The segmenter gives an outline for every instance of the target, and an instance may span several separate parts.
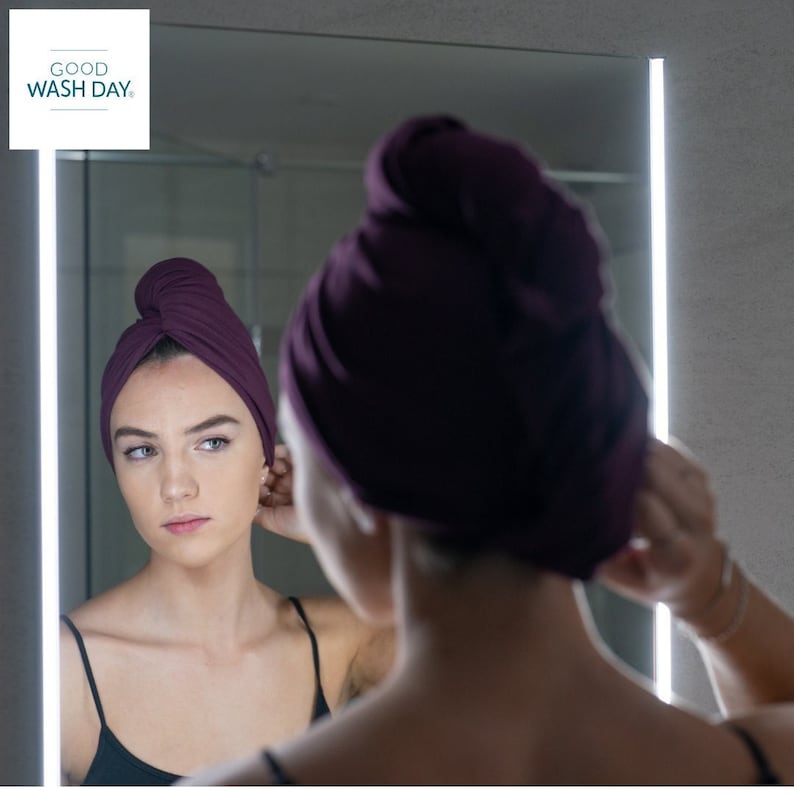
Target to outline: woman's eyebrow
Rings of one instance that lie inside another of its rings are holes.
[[[224,414],[220,414],[211,417],[185,430],[183,434],[188,435],[203,432],[214,427],[224,424],[230,424],[239,425],[240,421],[232,417]],[[159,436],[155,433],[131,426],[121,426],[115,432],[113,436],[114,442],[123,437],[132,436],[147,439],[155,439]]]
[[[152,439],[157,437],[155,433],[154,433],[130,426],[120,426],[115,432],[112,439],[115,441],[122,437],[129,436],[134,436],[148,439]]]
[[[202,432],[222,424],[230,424],[239,425],[240,423],[236,418],[224,414],[220,414],[211,417],[186,430],[184,435],[189,435]]]

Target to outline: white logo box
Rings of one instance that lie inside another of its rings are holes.
[[[9,149],[150,149],[149,9],[9,9]]]

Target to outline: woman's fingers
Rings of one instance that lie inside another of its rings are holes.
[[[704,533],[713,534],[715,519],[715,502],[706,473],[691,457],[687,457],[672,446],[655,440],[650,447],[646,464],[646,487],[655,493],[666,503],[677,518],[681,529],[691,533]]]
[[[260,492],[260,503],[266,506],[275,507],[292,505],[292,459],[288,448],[283,443],[275,446],[275,456],[273,465],[269,468]]]
[[[679,610],[701,601],[704,589],[711,584],[716,548],[719,552],[719,543],[715,535],[715,502],[705,471],[683,449],[655,440],[648,447],[644,484],[636,496],[632,545],[602,566],[599,576],[611,587],[638,599],[663,601]]]
[[[272,488],[267,483],[260,488],[260,494],[259,501],[262,506],[271,507],[285,506],[293,504],[291,487],[286,487],[281,483],[275,483]]]
[[[670,509],[669,505],[650,489],[643,489],[638,493],[635,501],[633,534],[635,538],[641,538],[648,541],[653,545],[669,545],[677,540],[682,531],[675,513]]]
[[[643,595],[647,579],[647,567],[644,563],[645,550],[628,546],[613,557],[603,562],[599,567],[596,575],[601,582],[624,595],[631,597],[638,597]]]
[[[283,476],[291,472],[292,468],[292,461],[291,454],[287,446],[283,444],[278,444],[275,446],[274,463],[272,469],[278,476]]]

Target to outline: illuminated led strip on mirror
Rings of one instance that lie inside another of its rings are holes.
[[[667,275],[665,150],[663,59],[655,58],[649,60],[650,129],[651,250],[652,290],[653,386],[653,427],[655,435],[662,441],[667,441],[669,432],[668,405]],[[666,702],[671,702],[672,692],[671,618],[667,606],[657,605],[654,617],[654,677],[657,696]]]
[[[42,728],[42,774],[44,787],[58,786],[60,782],[60,681],[59,658],[59,515],[58,436],[57,292],[56,188],[55,151],[38,151],[39,314],[39,423],[41,554],[41,596]]]

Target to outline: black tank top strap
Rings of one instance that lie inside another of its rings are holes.
[[[73,634],[77,643],[87,678],[102,727],[106,727],[104,712],[102,707],[97,688],[82,636],[78,629],[67,615],[61,615],[60,618]]]
[[[745,744],[752,755],[758,769],[759,776],[757,782],[758,785],[773,785],[780,784],[781,780],[771,767],[765,755],[760,746],[752,735],[744,728],[734,724],[726,723],[726,727],[733,731]]]
[[[294,785],[294,781],[285,773],[279,761],[273,755],[270,751],[266,750],[262,754],[262,758],[265,764],[271,773],[273,785]]]
[[[330,709],[325,698],[321,683],[319,651],[316,637],[310,625],[302,605],[297,597],[289,596],[289,600],[295,608],[304,625],[309,636],[312,652],[316,683],[316,693],[313,717],[312,721],[316,720],[325,715],[331,713]]]

